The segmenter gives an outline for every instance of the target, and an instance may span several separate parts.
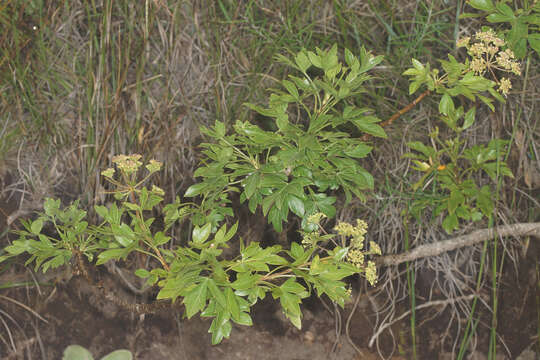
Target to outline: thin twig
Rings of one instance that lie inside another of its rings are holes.
[[[382,126],[380,127],[385,127],[392,124],[395,120],[409,111],[427,96],[432,92],[430,90],[426,90],[421,94],[412,102],[392,115],[390,118],[378,125]],[[365,134],[362,138],[362,140],[366,141],[367,140],[371,137],[369,134]]]

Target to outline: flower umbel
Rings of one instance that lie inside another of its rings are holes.
[[[162,166],[162,163],[153,159],[152,158],[146,166],[146,168],[151,174],[160,170]]]
[[[505,96],[507,95],[512,86],[510,80],[504,77],[497,81],[495,71],[504,72],[510,72],[519,76],[521,73],[520,64],[515,60],[515,56],[511,49],[506,48],[506,42],[502,39],[498,37],[492,29],[487,30],[478,32],[473,36],[474,40],[469,37],[461,38],[456,42],[457,47],[465,47],[472,60],[468,63],[468,69],[478,75],[483,75],[487,73],[491,74],[499,85],[498,91]]]
[[[357,219],[355,226],[345,222],[341,222],[336,225],[334,229],[340,236],[349,238],[349,249],[347,255],[347,261],[356,267],[364,270],[366,278],[372,286],[377,280],[377,275],[375,263],[370,260],[366,262],[365,257],[368,255],[381,255],[381,249],[375,242],[371,241],[369,243],[369,251],[364,249],[365,234],[367,233],[368,224],[363,220]]]
[[[108,178],[113,178],[115,171],[115,169],[113,168],[109,168],[101,172],[101,176],[102,175]]]
[[[512,88],[512,85],[510,80],[506,78],[502,78],[500,81],[499,86],[499,90],[502,94],[506,96],[511,88]]]
[[[137,171],[142,164],[139,160],[142,156],[138,154],[131,155],[120,155],[113,157],[112,161],[116,164],[119,169],[129,175]]]

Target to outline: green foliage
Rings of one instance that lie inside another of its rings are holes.
[[[339,61],[337,45],[330,49],[313,51],[302,50],[292,58],[279,55],[278,60],[299,72],[301,76],[291,75],[280,83],[281,89],[272,89],[267,109],[250,103],[245,105],[274,123],[273,131],[266,131],[254,124],[238,121],[234,124],[232,133],[228,134],[225,125],[219,121],[211,128],[202,127],[201,131],[215,142],[202,144],[205,157],[202,166],[195,171],[195,176],[201,177],[202,181],[190,187],[185,195],[189,197],[202,196],[201,219],[210,218],[216,223],[233,211],[226,206],[231,202],[228,197],[231,192],[239,192],[241,201],[247,201],[250,210],[254,213],[259,206],[277,231],[282,231],[282,223],[286,221],[290,212],[304,219],[311,214],[321,212],[330,217],[335,216],[335,197],[327,195],[328,191],[343,189],[348,200],[354,195],[365,199],[363,191],[373,189],[373,177],[357,161],[367,156],[372,148],[358,138],[350,135],[363,133],[385,138],[384,130],[377,124],[380,120],[371,114],[371,109],[355,107],[353,100],[364,91],[363,83],[370,78],[366,73],[382,60],[381,56],[375,57],[362,48],[359,57],[355,57],[348,49],[344,53],[345,64]],[[195,223],[203,223],[198,218]]]
[[[85,348],[79,345],[69,345],[64,351],[63,355],[62,360],[92,360],[94,359],[90,352]],[[127,350],[116,350],[101,358],[101,360],[129,360],[133,359],[131,352]]]
[[[163,200],[164,191],[154,185],[150,188],[144,185],[151,175],[160,170],[161,164],[153,159],[145,166],[146,174],[141,181],[137,178],[141,168],[140,155],[122,155],[112,158],[119,173],[112,167],[101,173],[112,185],[115,202],[108,207],[96,205],[94,209],[102,220],[97,226],[87,226],[86,212],[78,209],[78,201],[62,210],[59,200],[46,199],[43,212],[36,220],[23,222],[25,230],[19,232],[19,238],[5,248],[6,254],[0,261],[26,253],[31,255],[25,264],[35,263],[35,268],[44,271],[66,264],[76,257],[74,265],[79,266],[82,254],[91,262],[100,265],[112,260],[126,259],[135,251],[155,259],[150,268],[135,270],[137,277],[146,279],[146,285],[159,287],[157,299],[181,300],[185,307],[185,315],[189,318],[198,313],[203,317],[213,318],[209,331],[212,335],[212,343],[216,344],[229,337],[233,322],[242,325],[252,325],[250,307],[270,293],[274,299],[279,300],[285,314],[297,328],[301,327],[301,301],[315,291],[318,296],[325,295],[342,307],[349,296],[344,279],[353,274],[364,273],[370,282],[376,282],[376,270],[373,261],[362,262],[352,261],[357,258],[380,253],[380,249],[373,243],[370,251],[364,250],[360,237],[366,232],[367,224],[355,233],[345,233],[337,229],[338,235],[321,235],[319,221],[323,214],[317,214],[307,225],[311,230],[303,235],[311,240],[302,246],[294,242],[289,250],[276,245],[263,248],[257,241],[245,245],[241,238],[238,256],[225,258],[221,255],[237,232],[238,222],[230,227],[224,224],[215,229],[216,219],[210,212],[209,217],[201,219],[201,211],[197,204],[181,203],[179,199],[163,208],[164,218],[161,226],[153,223],[155,219],[148,216]],[[187,246],[172,245],[167,233],[174,222],[197,219],[200,224],[194,224]],[[342,239],[340,243],[335,242],[332,249],[321,245],[338,236]],[[46,224],[53,224],[55,237],[43,233]],[[320,204],[326,199],[318,194]]]
[[[501,24],[505,23],[511,28],[504,27],[500,27],[500,33],[507,42],[515,54],[517,58],[522,59],[526,56],[528,50],[528,46],[534,50],[540,56],[540,3],[537,1],[527,1],[523,2],[524,7],[514,9],[506,3],[509,1],[496,1],[495,3],[491,0],[469,0],[467,3],[472,7],[483,12],[488,22]],[[476,14],[463,14],[462,17],[470,17],[477,16]]]
[[[78,208],[78,201],[64,209],[60,209],[60,200],[47,199],[44,204],[44,212],[35,220],[21,220],[24,230],[17,231],[19,238],[4,249],[7,254],[0,257],[0,261],[20,254],[27,253],[31,255],[25,265],[35,262],[35,269],[41,268],[45,273],[49,268],[53,269],[68,263],[77,252],[83,254],[92,262],[94,252],[99,248],[93,235],[87,231],[88,222],[84,221],[87,212]],[[47,222],[53,225],[55,236],[49,236],[42,232],[43,228]]]
[[[450,137],[442,139],[438,127],[430,133],[431,145],[426,145],[417,141],[407,143],[413,152],[404,155],[413,161],[415,169],[425,174],[412,186],[415,194],[410,211],[417,219],[426,208],[432,208],[434,217],[444,213],[443,227],[449,234],[459,227],[459,219],[470,221],[479,221],[485,216],[489,217],[493,213],[492,189],[486,185],[481,186],[475,182],[475,173],[484,172],[495,182],[499,176],[514,177],[503,159],[508,141],[493,139],[486,145],[476,145],[468,148],[462,133],[474,124],[476,112],[475,105],[466,111],[463,105],[456,106],[461,102],[460,95],[471,101],[479,99],[494,110],[493,100],[505,101],[497,90],[506,95],[511,85],[509,79],[501,78],[498,90],[494,89],[497,82],[484,77],[485,74],[492,74],[494,70],[519,73],[519,64],[512,60],[512,52],[501,48],[504,43],[491,30],[476,33],[477,43],[471,44],[467,38],[458,45],[467,47],[472,60],[468,59],[462,63],[449,54],[449,61],[441,61],[443,73],[436,69],[430,70],[430,64],[424,65],[413,59],[413,67],[403,73],[411,77],[410,92],[412,93],[422,86],[440,95],[439,107],[440,119],[450,131]],[[427,190],[431,184],[431,193]]]

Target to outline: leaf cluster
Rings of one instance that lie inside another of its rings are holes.
[[[26,253],[30,255],[25,264],[35,263],[35,270],[42,269],[44,273],[49,269],[54,269],[69,264],[77,253],[84,254],[91,262],[95,253],[100,247],[92,233],[88,232],[88,223],[84,220],[86,216],[86,211],[79,209],[79,202],[75,202],[65,209],[60,209],[60,200],[46,199],[44,203],[44,212],[34,220],[21,220],[24,230],[15,231],[20,237],[4,248],[6,254],[0,257],[0,263],[8,258]],[[53,236],[45,234],[44,227],[47,223],[52,225]]]
[[[311,214],[321,212],[330,217],[335,216],[335,196],[329,196],[328,191],[343,190],[348,202],[353,195],[364,199],[364,191],[373,188],[374,183],[372,175],[360,165],[358,160],[368,155],[373,148],[351,134],[365,133],[383,138],[387,136],[378,124],[380,120],[371,114],[371,109],[355,106],[353,100],[364,91],[363,83],[370,78],[366,73],[382,60],[381,56],[375,57],[362,48],[359,57],[355,57],[348,49],[344,51],[344,62],[339,61],[337,45],[327,50],[301,51],[291,58],[280,55],[277,59],[299,72],[299,76],[290,75],[279,83],[280,89],[271,89],[268,107],[246,104],[251,109],[272,120],[275,127],[274,131],[267,131],[247,121],[237,121],[228,133],[225,124],[218,121],[212,128],[204,127],[200,130],[214,141],[202,144],[205,159],[194,175],[202,180],[189,188],[185,195],[189,197],[202,196],[201,209],[206,217],[220,219],[231,213],[229,195],[232,191],[240,193],[240,201],[248,203],[249,210],[253,212],[260,206],[264,215],[277,231],[282,231],[282,223],[286,221],[290,212],[304,219]]]

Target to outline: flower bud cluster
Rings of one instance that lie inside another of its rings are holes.
[[[142,164],[139,160],[142,156],[138,154],[131,155],[117,155],[112,158],[112,162],[116,164],[119,169],[129,175],[137,171]]]
[[[133,174],[139,169],[142,164],[139,160],[143,157],[138,154],[126,155],[122,155],[113,156],[112,161],[117,166],[119,170],[127,175]],[[162,163],[153,159],[152,158],[145,167],[151,174],[156,172],[160,170],[162,166]],[[115,168],[108,168],[100,173],[102,175],[110,179],[112,179],[115,173]]]
[[[381,255],[381,249],[375,242],[370,241],[369,251],[364,249],[365,235],[367,232],[368,224],[363,220],[357,219],[356,227],[348,223],[341,222],[336,225],[334,229],[339,235],[346,237],[350,237],[349,250],[347,254],[347,260],[352,264],[358,268],[363,268],[365,272],[365,276],[372,286],[377,282],[377,274],[375,262],[370,260],[365,263],[365,259],[366,255]]]

